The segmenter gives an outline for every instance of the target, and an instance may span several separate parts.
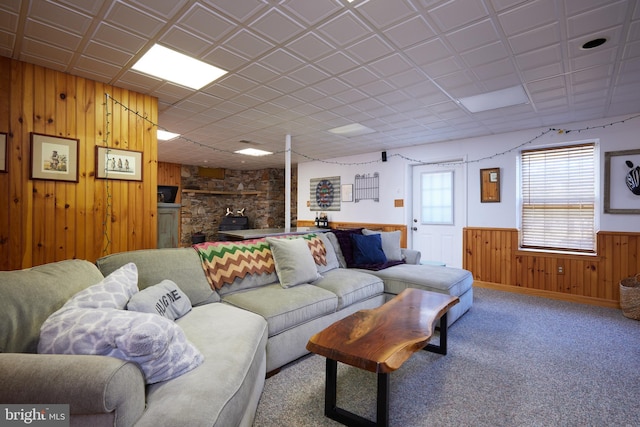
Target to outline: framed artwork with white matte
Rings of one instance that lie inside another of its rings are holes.
[[[139,151],[117,149],[101,146],[96,146],[96,178],[101,179],[114,179],[121,180],[142,181],[142,159],[143,153]]]
[[[79,139],[69,138],[35,133],[31,133],[31,167],[30,179],[78,182]]]

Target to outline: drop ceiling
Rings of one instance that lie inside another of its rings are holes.
[[[532,128],[544,130],[570,122],[593,120],[640,112],[640,6],[637,0],[354,0],[199,0],[91,0],[11,0],[0,3],[0,55],[158,97],[160,127],[183,136],[157,145],[160,161],[248,170],[283,166],[286,135],[291,135],[293,163],[373,152]],[[196,91],[132,71],[132,65],[156,42],[229,71],[224,77]],[[521,85],[530,101],[526,104],[472,113],[457,100]],[[354,123],[363,125],[376,131],[351,138],[329,133],[330,129]],[[250,157],[232,153],[247,146],[277,153],[262,157]],[[591,50],[581,49],[582,44],[598,37],[607,38],[606,44]]]

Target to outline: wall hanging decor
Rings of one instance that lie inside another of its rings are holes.
[[[143,153],[139,151],[117,149],[101,146],[96,146],[96,178],[103,179],[112,179],[123,180],[142,181],[142,159]]]
[[[316,178],[310,179],[310,211],[340,211],[341,194],[340,177],[335,175],[334,177]]]
[[[0,133],[0,172],[7,172],[7,157],[8,153],[7,144],[7,134],[5,133]]]
[[[30,178],[34,179],[78,182],[78,173],[79,139],[66,138],[35,133],[31,133],[31,169]]]
[[[489,168],[487,169],[481,169],[480,172],[481,196],[481,203],[494,202],[500,202],[500,168]]]
[[[341,201],[344,202],[353,202],[353,184],[343,184],[341,187]]]
[[[379,202],[379,173],[375,172],[373,175],[369,174],[359,174],[355,175],[355,202],[368,199],[374,200],[375,202]]]
[[[614,214],[640,214],[640,150],[622,150],[624,151],[605,152],[604,203],[604,212]]]

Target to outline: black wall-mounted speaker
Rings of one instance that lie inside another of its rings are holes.
[[[387,160],[387,155],[386,151],[384,151],[381,153],[382,157],[382,162],[386,162]]]

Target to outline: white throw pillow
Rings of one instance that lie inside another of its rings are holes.
[[[124,310],[130,298],[138,293],[137,282],[137,269],[134,263],[129,263],[115,271],[100,282],[76,294],[61,308],[50,316],[42,325],[38,345],[38,353],[57,354],[81,354],[110,356],[138,363],[148,384],[167,380],[178,376],[200,365],[204,359],[202,355],[186,338],[182,329],[169,319],[150,313],[141,313]]]
[[[135,263],[128,263],[110,274],[100,282],[85,289],[75,294],[63,307],[92,308],[105,308],[124,309],[132,296],[138,292],[137,279],[138,281],[138,272]]]
[[[282,287],[286,288],[305,283],[310,283],[321,277],[317,270],[317,267],[307,243],[305,239],[299,238],[287,239],[289,238],[277,238],[267,237],[266,239],[270,246],[274,260],[277,275]]]
[[[170,280],[164,280],[158,284],[149,287],[135,294],[129,301],[127,305],[127,310],[149,313],[155,313],[172,320],[178,319],[188,313],[192,308],[191,302],[186,294],[179,288],[177,284]]]
[[[150,384],[171,379],[183,374],[200,365],[205,358],[186,338],[181,328],[172,321],[156,314],[135,312],[110,308],[81,308],[69,307],[50,316],[42,326],[38,348],[38,353],[47,354],[77,354],[110,356],[136,363],[144,373],[146,382]]]

